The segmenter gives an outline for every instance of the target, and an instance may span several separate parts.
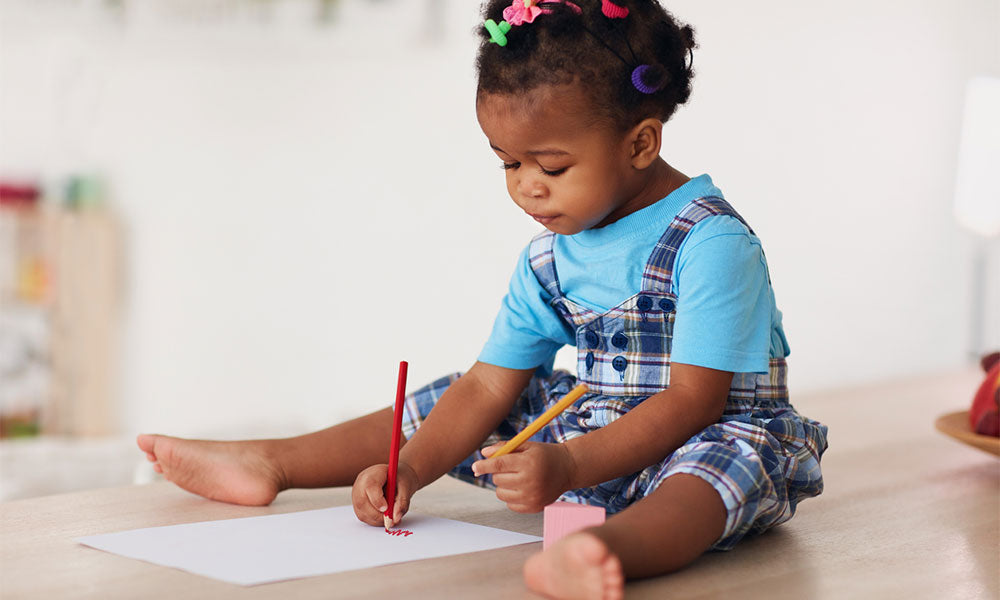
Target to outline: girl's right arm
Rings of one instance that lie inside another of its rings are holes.
[[[413,493],[437,479],[474,452],[508,415],[533,374],[535,369],[515,370],[478,362],[446,390],[412,438],[401,447],[397,475],[397,496],[394,506],[393,524],[397,522],[407,510]],[[374,465],[360,473],[351,492],[355,513],[362,522],[381,527],[386,504],[383,489],[386,482],[387,465]]]

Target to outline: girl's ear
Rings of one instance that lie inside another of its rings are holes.
[[[631,143],[631,149],[630,162],[633,167],[641,170],[650,166],[659,156],[662,138],[662,122],[654,118],[647,118],[639,123],[630,131],[629,136]]]

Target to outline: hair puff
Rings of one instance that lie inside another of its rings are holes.
[[[575,0],[579,12],[561,2],[541,3],[547,12],[535,18],[534,22],[512,27],[506,34],[508,44],[502,47],[489,42],[490,34],[482,27],[478,28],[481,41],[476,63],[479,94],[527,92],[542,86],[580,82],[599,118],[623,130],[646,118],[657,118],[665,123],[690,96],[693,73],[688,59],[696,46],[693,28],[680,23],[655,0],[614,0],[614,17],[607,16],[607,0]],[[483,7],[483,18],[500,22],[504,8],[511,6],[511,0],[488,0]],[[633,73],[639,83],[633,84]]]

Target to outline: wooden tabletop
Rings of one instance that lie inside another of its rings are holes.
[[[803,502],[793,520],[728,552],[709,554],[681,573],[629,583],[627,598],[711,598],[731,595],[746,598],[930,598],[1000,599],[1000,459],[943,436],[932,428],[936,415],[967,408],[980,375],[971,370],[795,398],[799,411],[830,425],[830,448],[823,460],[826,490],[821,497]],[[104,489],[0,503],[0,598],[141,598],[536,598],[524,589],[520,573],[525,558],[540,550],[540,543],[250,587],[242,587],[84,547],[72,541],[80,536],[153,526],[281,513],[349,504],[349,488],[286,491],[268,508],[241,507],[204,500],[163,483]],[[444,477],[414,497],[413,511],[541,536],[542,516],[511,513],[490,492]]]

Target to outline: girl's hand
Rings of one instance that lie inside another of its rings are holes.
[[[352,502],[355,513],[359,520],[370,525],[384,527],[384,513],[388,506],[384,491],[388,476],[388,464],[372,465],[360,473],[356,479],[352,489]],[[399,461],[397,469],[396,496],[391,525],[397,524],[408,510],[411,496],[420,487],[414,469]]]
[[[493,481],[496,486],[496,496],[515,512],[538,512],[553,502],[564,492],[570,489],[575,470],[575,463],[565,444],[526,442],[513,452],[504,456],[477,461],[471,466],[476,476],[493,473]],[[503,445],[498,443],[483,449],[483,454],[489,457]]]

